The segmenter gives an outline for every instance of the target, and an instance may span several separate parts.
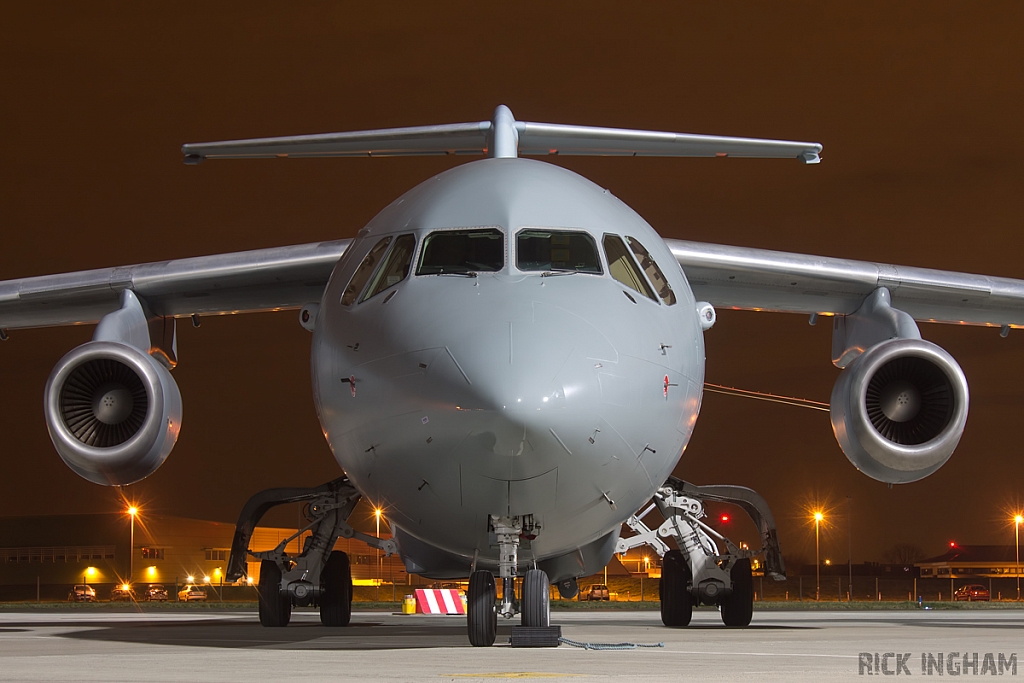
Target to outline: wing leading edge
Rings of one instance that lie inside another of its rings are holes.
[[[882,287],[889,290],[893,307],[904,311],[918,321],[1003,327],[1024,327],[1024,280],[850,260],[784,252],[668,239],[667,244],[685,273],[696,297],[721,308],[830,315],[849,315],[856,312],[869,294]]]
[[[665,241],[686,274],[697,298],[721,308],[812,314],[847,315],[856,312],[868,295],[881,286],[890,290],[892,305],[920,321],[1024,328],[1024,280],[669,239]],[[8,329],[94,323],[120,306],[120,293],[128,288],[143,298],[156,316],[177,317],[288,309],[319,300],[333,268],[351,241],[340,240],[10,280],[0,282],[0,328]]]
[[[123,290],[132,290],[145,301],[153,315],[165,317],[179,317],[288,309],[319,301],[334,267],[345,251],[351,240],[333,241],[247,251],[4,281],[0,283],[0,329],[8,329],[94,323],[107,314],[120,308],[120,295]]]

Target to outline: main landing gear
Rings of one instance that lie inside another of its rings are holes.
[[[352,598],[352,579],[348,556],[344,552],[332,550],[337,537],[356,538],[385,551],[388,556],[397,551],[397,545],[393,539],[380,539],[355,531],[346,521],[360,498],[359,494],[344,476],[317,488],[271,489],[254,495],[243,509],[236,527],[226,577],[230,581],[235,581],[245,576],[247,555],[251,555],[261,560],[258,590],[260,623],[266,627],[285,627],[289,622],[293,606],[319,606],[321,623],[327,626],[346,626],[350,622]],[[253,553],[248,550],[249,541],[257,523],[268,510],[278,505],[305,501],[304,514],[308,524],[281,542],[274,550]],[[284,551],[287,544],[309,531],[300,554],[290,556]]]
[[[750,624],[753,611],[753,588],[750,558],[764,552],[764,573],[778,581],[785,580],[785,570],[773,517],[764,499],[751,489],[735,486],[696,486],[675,478],[670,478],[665,486],[657,491],[650,506],[628,519],[626,523],[637,535],[617,541],[616,552],[621,553],[641,545],[650,545],[663,559],[660,593],[662,622],[668,627],[684,627],[690,624],[693,607],[699,604],[718,605],[724,625],[732,627],[744,627]],[[741,506],[756,524],[760,533],[762,548],[755,551],[738,547],[731,541],[704,523],[703,501],[727,502]],[[641,520],[657,506],[666,521],[656,529],[649,529]],[[670,549],[663,539],[673,536],[679,549]],[[722,552],[716,541],[726,547]]]
[[[521,599],[516,600],[515,583],[518,560],[518,550],[521,538],[530,538],[538,529],[530,515],[519,517],[490,517],[490,527],[499,550],[498,577],[502,584],[502,599],[498,602],[495,578],[490,571],[476,570],[471,573],[467,598],[467,626],[470,643],[474,646],[483,647],[492,646],[495,640],[498,614],[509,620],[517,614],[521,614],[521,625],[525,627],[548,627],[550,623],[550,604],[549,581],[547,574],[540,569],[529,569],[523,576]]]

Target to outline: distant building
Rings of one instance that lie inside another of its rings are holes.
[[[950,547],[946,553],[916,563],[922,578],[966,578],[975,577],[998,578],[1015,578],[1022,575],[1021,565],[1016,563],[1016,547],[1011,545],[957,545]]]
[[[134,545],[130,517],[122,512],[101,514],[63,515],[0,518],[0,600],[35,598],[38,589],[42,599],[64,599],[72,584],[87,583],[98,587],[99,597],[106,598],[111,587],[126,582],[138,586],[161,582],[170,588],[187,583],[190,577],[197,584],[208,583],[216,587],[223,584],[234,531],[233,524],[151,514],[138,514],[134,524]],[[395,558],[382,558],[377,550],[355,539],[339,539],[335,548],[349,553],[355,584],[360,585],[408,581],[404,566]],[[256,527],[249,548],[255,551],[270,550],[295,533],[295,528]],[[259,562],[250,557],[247,562],[248,576],[253,584],[259,581]],[[292,555],[297,551],[299,540],[292,540],[285,548]]]

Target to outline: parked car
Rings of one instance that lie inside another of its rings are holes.
[[[606,601],[610,600],[610,593],[607,585],[601,584],[592,584],[587,592],[585,599],[589,601]]]
[[[112,589],[110,596],[110,601],[135,601],[136,597],[134,590],[129,584],[121,584]]]
[[[954,601],[990,601],[990,591],[982,585],[974,584],[972,585],[966,585],[961,587],[954,592]]]
[[[436,582],[430,585],[430,589],[441,589],[456,590],[461,592],[465,592],[465,590],[461,584],[457,582]]]
[[[169,599],[168,592],[165,586],[161,584],[150,584],[143,594],[145,600],[150,601],[166,601]]]
[[[68,597],[68,601],[79,602],[92,602],[96,600],[96,594],[95,589],[91,586],[83,584],[78,585],[74,585],[71,590]]]
[[[178,594],[178,600],[187,602],[199,600],[205,601],[207,597],[206,591],[202,588],[194,584],[191,584],[184,587]]]

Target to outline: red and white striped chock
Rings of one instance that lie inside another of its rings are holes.
[[[463,602],[459,591],[454,589],[415,589],[416,613],[447,615],[456,614],[465,614]]]

